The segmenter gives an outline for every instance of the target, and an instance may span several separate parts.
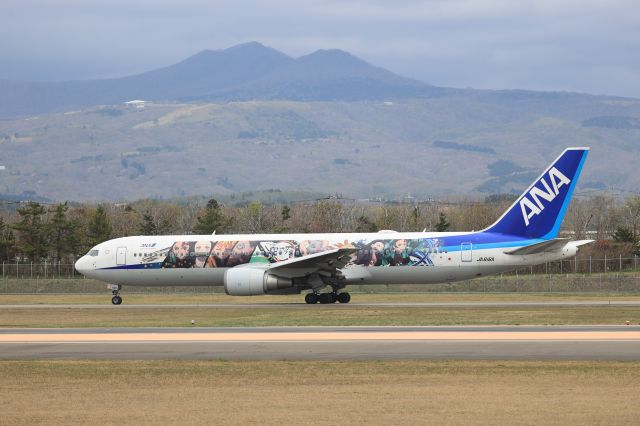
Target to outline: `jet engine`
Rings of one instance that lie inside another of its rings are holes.
[[[246,296],[261,295],[273,293],[281,293],[288,289],[292,289],[294,285],[292,279],[284,278],[272,275],[262,269],[252,268],[235,267],[227,270],[224,277],[224,286],[226,294],[234,296]]]

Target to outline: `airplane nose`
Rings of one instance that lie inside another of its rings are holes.
[[[87,256],[82,257],[76,261],[74,266],[76,270],[77,271],[82,274],[86,274],[85,273],[88,269],[88,263],[86,257]]]

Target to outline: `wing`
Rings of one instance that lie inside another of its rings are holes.
[[[556,239],[549,240],[519,248],[504,251],[505,254],[514,255],[526,255],[547,252],[555,251],[562,248],[568,243],[570,239],[566,238],[558,238]]]
[[[302,277],[317,273],[321,275],[333,276],[340,275],[340,269],[347,265],[351,260],[351,255],[357,252],[358,248],[339,248],[297,258],[271,264],[268,266],[267,271],[271,274],[288,278]]]

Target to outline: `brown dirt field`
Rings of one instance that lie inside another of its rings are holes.
[[[302,361],[286,362],[167,361],[0,361],[0,399],[3,403],[0,424],[279,424],[608,424],[636,424],[640,414],[640,396],[637,390],[640,377],[640,363],[604,362],[433,361],[333,362]]]

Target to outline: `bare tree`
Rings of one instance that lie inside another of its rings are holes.
[[[614,227],[612,221],[612,209],[615,204],[612,197],[604,195],[598,195],[588,200],[592,216],[592,220],[590,225],[596,232],[595,236],[597,240],[602,240],[610,238],[612,232]]]
[[[587,227],[591,221],[593,216],[592,208],[588,200],[581,200],[575,199],[571,204],[564,222],[563,223],[563,227],[572,234],[573,238],[580,240],[586,238]]]
[[[638,234],[640,226],[640,196],[636,195],[626,199],[623,207],[624,211],[626,217],[627,225],[631,231],[634,239],[638,240],[640,237]]]

